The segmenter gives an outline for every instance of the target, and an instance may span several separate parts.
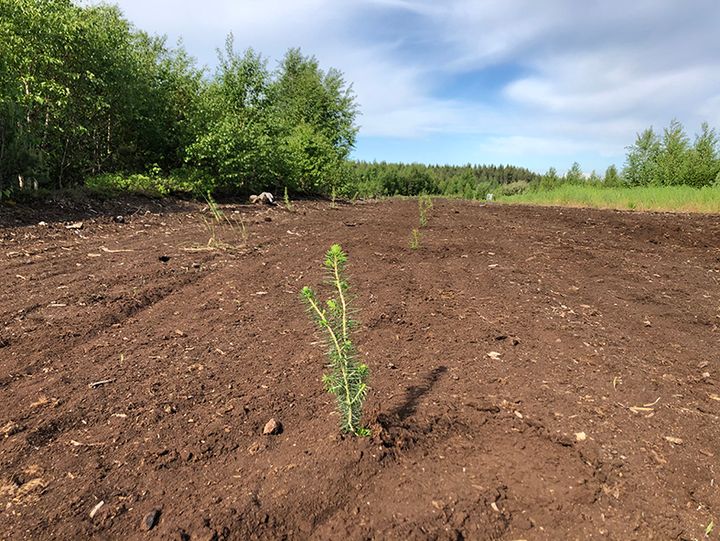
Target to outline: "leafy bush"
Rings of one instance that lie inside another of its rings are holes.
[[[196,171],[188,170],[181,170],[174,176],[162,176],[156,173],[151,175],[137,174],[126,175],[118,173],[110,173],[88,178],[85,184],[89,189],[102,193],[113,194],[122,192],[137,193],[154,197],[162,197],[170,195],[186,195],[200,198],[214,188],[214,184]]]
[[[527,181],[517,181],[498,187],[498,195],[509,196],[521,194],[527,191],[530,185]]]

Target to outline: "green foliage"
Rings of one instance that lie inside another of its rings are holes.
[[[116,7],[102,4],[83,7],[68,0],[0,0],[0,190],[31,181],[57,188],[107,174],[117,175],[111,183],[107,178],[98,183],[166,194],[166,187],[155,182],[158,175],[147,172],[155,165],[165,172],[183,169],[187,172],[172,175],[197,186],[181,189],[201,196],[207,189],[240,192],[288,187],[297,192],[328,193],[344,179],[343,164],[353,146],[357,130],[355,97],[338,70],[322,71],[314,58],[303,56],[298,49],[290,50],[276,72],[269,72],[265,59],[251,50],[237,55],[229,35],[215,77],[206,77],[181,47],[170,49],[162,39],[135,29]]]
[[[561,179],[558,174],[555,168],[551,167],[541,178],[539,182],[538,188],[542,190],[546,190],[553,189],[561,183]]]
[[[712,185],[720,172],[720,152],[718,137],[715,130],[710,128],[706,122],[702,124],[701,133],[697,135],[692,146],[681,123],[675,120],[663,131],[662,139],[650,128],[638,135],[634,145],[628,148],[623,176],[628,184],[638,186],[657,185],[687,185],[699,187]]]
[[[347,168],[347,181],[343,184],[346,190],[352,190],[347,195],[357,194],[362,197],[375,197],[399,195],[410,196],[418,196],[422,194],[437,195],[470,199],[485,199],[486,194],[495,192],[499,186],[516,181],[538,181],[540,176],[526,169],[512,166],[467,165],[463,166],[410,164],[404,164],[380,162],[351,162]]]
[[[338,244],[333,244],[326,253],[324,265],[328,280],[334,290],[334,296],[330,297],[324,304],[319,301],[314,291],[308,286],[302,287],[301,296],[311,316],[319,329],[325,336],[328,349],[329,367],[330,371],[322,377],[326,390],[335,396],[341,419],[340,424],[342,431],[360,435],[369,435],[367,429],[361,426],[362,406],[368,390],[367,383],[368,367],[357,360],[357,355],[350,334],[355,322],[350,319],[350,308],[348,294],[349,287],[345,277],[346,264],[348,259],[346,254]]]
[[[416,250],[420,247],[421,239],[422,234],[419,229],[415,228],[411,232],[410,244],[409,244],[411,249]]]
[[[228,191],[256,191],[284,187],[299,193],[326,194],[340,182],[342,166],[354,144],[357,129],[354,124],[356,109],[353,93],[336,70],[322,71],[313,57],[305,57],[296,49],[291,49],[275,72],[269,71],[265,60],[251,49],[241,55],[234,51],[232,34],[226,42],[217,73],[205,92],[202,102],[207,120],[188,149],[188,162],[218,180],[217,188]]]
[[[689,140],[681,124],[677,120],[673,120],[668,128],[664,129],[660,152],[657,158],[657,164],[656,177],[653,183],[663,185],[684,184],[687,177],[689,163],[688,156],[690,148]]]
[[[497,191],[498,195],[503,196],[507,196],[520,194],[528,190],[530,186],[529,182],[523,181],[516,181],[500,186]]]
[[[599,176],[595,170],[593,170],[587,179],[587,182],[591,184],[599,184],[603,182],[603,179]]]
[[[293,207],[289,197],[287,185],[284,189],[284,194],[283,198],[286,209],[292,211]]]
[[[622,185],[622,180],[615,165],[610,165],[606,170],[604,177],[603,182],[606,187],[616,187]]]
[[[419,218],[419,223],[420,227],[425,227],[427,224],[427,213],[433,208],[433,204],[431,196],[426,195],[422,195],[418,198]]]
[[[202,77],[182,50],[168,50],[163,40],[135,30],[122,16],[118,8],[105,5],[80,7],[67,0],[0,0],[0,57],[7,62],[0,74],[0,146],[4,154],[0,171],[0,184],[17,183],[19,177],[31,178],[52,187],[80,182],[87,176],[124,170],[140,172],[156,162],[166,169],[181,166],[180,149],[189,139],[190,126],[186,119],[191,115]]]
[[[338,70],[331,69],[324,73],[314,57],[304,56],[299,49],[289,49],[276,72],[268,91],[273,122],[278,132],[278,144],[281,151],[282,169],[286,180],[294,190],[303,193],[329,193],[341,183],[342,166],[353,148],[357,132],[355,121],[357,110],[354,93]]]
[[[576,184],[584,183],[585,179],[581,166],[578,162],[574,162],[571,167],[566,173],[563,179],[565,183]]]
[[[216,224],[220,224],[224,221],[228,221],[229,224],[232,225],[219,207],[216,201],[212,196],[210,192],[208,192],[203,196],[206,202]]]
[[[123,193],[136,193],[156,197],[164,197],[170,195],[182,195],[200,198],[207,194],[212,184],[195,171],[187,170],[181,170],[170,176],[163,176],[157,171],[146,174],[132,174],[128,175],[117,173],[109,173],[87,178],[84,185],[94,191],[112,195]]]
[[[635,142],[628,150],[623,176],[626,182],[632,186],[646,185],[654,182],[657,177],[658,163],[658,158],[661,152],[661,148],[659,139],[652,128],[648,128],[638,135]]]
[[[720,144],[716,130],[712,129],[706,122],[701,125],[701,133],[697,135],[693,146],[688,153],[687,160],[686,176],[687,184],[694,186],[704,186],[716,183],[720,177]]]

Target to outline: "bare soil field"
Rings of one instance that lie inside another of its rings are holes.
[[[419,220],[416,200],[392,200],[334,207],[324,202],[296,202],[295,211],[224,204],[223,211],[247,223],[247,239],[224,225],[216,234],[234,248],[206,250],[209,235],[197,204],[130,201],[94,208],[0,209],[0,539],[171,539],[196,541],[262,539],[396,539],[411,540],[704,539],[711,520],[720,524],[720,221],[717,216],[662,214],[506,206],[436,200],[418,250],[409,249],[410,232]],[[323,348],[298,296],[302,285],[320,286],[322,254],[336,241],[350,254],[349,278],[355,298],[358,349],[372,371],[365,420],[373,434],[370,438],[341,437],[333,398],[322,390]],[[271,417],[282,423],[282,433],[264,436],[262,429]]]

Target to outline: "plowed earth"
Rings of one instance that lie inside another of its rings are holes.
[[[202,540],[287,539],[703,539],[711,521],[720,524],[720,224],[717,217],[503,206],[436,200],[418,250],[409,249],[410,232],[419,220],[416,200],[393,200],[335,207],[323,202],[296,203],[295,210],[224,205],[225,214],[246,223],[246,240],[239,226],[217,226],[218,249],[209,249],[203,209],[189,204],[126,203],[98,210],[0,208],[0,539],[179,539]],[[355,297],[357,346],[372,371],[365,421],[374,433],[371,438],[340,437],[333,401],[322,389],[323,348],[299,299],[301,285],[320,286],[322,253],[336,241],[350,254],[349,276]],[[281,434],[263,435],[263,426],[272,417],[284,425]],[[66,229],[67,220],[83,220],[82,229]]]

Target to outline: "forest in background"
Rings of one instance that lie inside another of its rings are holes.
[[[603,175],[586,175],[576,162],[561,176],[554,168],[541,175],[521,167],[484,165],[450,166],[351,161],[350,157],[358,131],[358,105],[351,86],[335,68],[323,70],[316,59],[292,48],[274,68],[256,51],[236,52],[231,34],[218,54],[218,67],[212,74],[197,65],[181,46],[169,47],[164,39],[136,29],[116,7],[106,5],[81,7],[68,0],[0,0],[0,198],[29,187],[53,190],[79,185],[110,192],[128,190],[160,195],[181,194],[198,197],[210,193],[244,194],[266,190],[289,193],[357,197],[430,194],[477,199],[492,193],[505,196],[551,190],[564,185],[587,185],[596,187],[685,185],[697,188],[720,185],[720,154],[716,130],[704,123],[692,142],[678,120],[659,133],[647,128],[629,148],[622,171],[611,165]]]
[[[266,60],[252,50],[236,53],[231,35],[219,55],[218,69],[210,76],[180,47],[169,48],[163,39],[135,29],[114,6],[79,7],[68,0],[0,0],[0,162],[0,191],[23,184],[57,188],[86,183],[115,183],[152,187],[165,194],[176,191],[198,193],[221,190],[242,192],[283,187],[302,193],[325,193],[338,183],[357,134],[355,97],[338,70],[321,70],[315,58],[303,55],[299,49],[290,49],[275,69],[270,69]]]

